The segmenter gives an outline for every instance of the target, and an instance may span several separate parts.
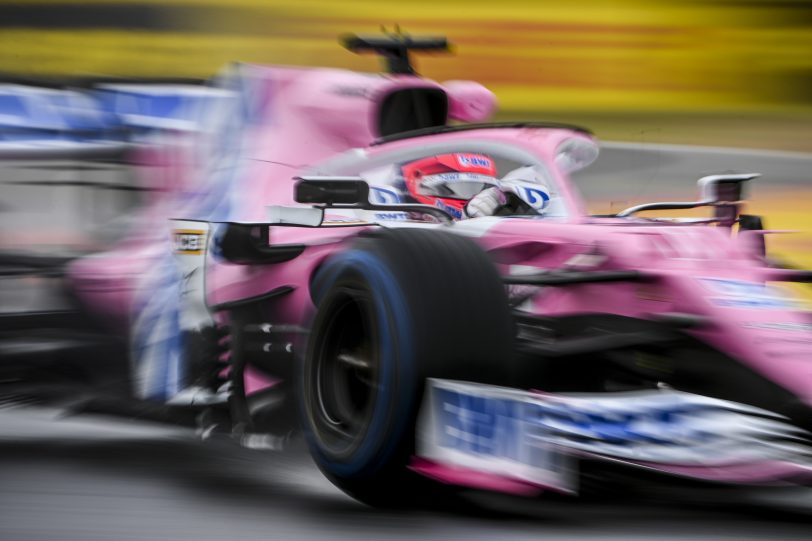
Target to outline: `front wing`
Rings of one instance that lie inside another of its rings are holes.
[[[671,390],[655,390],[594,394],[550,394],[448,380],[429,379],[417,428],[417,447],[412,469],[447,483],[512,493],[533,493],[544,489],[576,494],[578,487],[577,465],[584,459],[612,463],[705,481],[754,485],[786,481],[806,483],[812,479],[812,451],[809,434],[791,425],[778,415],[742,404]]]

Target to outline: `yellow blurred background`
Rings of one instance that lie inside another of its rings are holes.
[[[496,92],[504,119],[540,117],[588,124],[600,137],[643,142],[677,142],[812,151],[812,0],[581,0],[570,2],[543,0],[187,0],[0,0],[0,74],[42,77],[86,75],[207,78],[232,61],[342,67],[372,71],[378,68],[375,59],[356,56],[340,48],[335,37],[344,32],[378,32],[383,24],[392,29],[396,23],[411,34],[446,34],[456,46],[456,56],[424,57],[417,62],[422,73],[434,79],[476,79]]]
[[[424,74],[445,79],[468,78],[479,80],[495,90],[508,111],[560,107],[583,109],[620,108],[665,110],[788,107],[812,104],[812,3],[807,0],[580,0],[572,2],[533,0],[419,0],[383,2],[378,0],[0,0],[0,71],[44,75],[81,73],[115,75],[208,77],[230,61],[339,66],[372,70],[374,63],[337,48],[336,35],[345,32],[377,32],[381,26],[398,24],[409,33],[447,34],[458,47],[458,57],[422,60]]]

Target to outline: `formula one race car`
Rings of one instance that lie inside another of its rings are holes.
[[[77,261],[70,269],[74,288],[88,306],[127,326],[137,397],[197,412],[203,435],[224,431],[246,441],[279,444],[290,431],[300,428],[316,463],[337,486],[372,505],[404,505],[455,485],[527,495],[549,491],[576,495],[585,472],[597,480],[605,473],[728,485],[808,485],[812,474],[812,370],[812,320],[798,302],[772,284],[783,281],[809,282],[811,273],[774,267],[765,256],[760,218],[739,214],[743,188],[756,174],[724,174],[701,178],[699,201],[644,204],[610,216],[590,216],[569,179],[570,173],[593,162],[599,149],[588,131],[572,126],[536,123],[484,124],[496,106],[492,93],[472,81],[437,83],[415,75],[408,51],[447,49],[443,38],[422,39],[398,36],[346,38],[350,50],[378,52],[388,60],[388,73],[375,76],[332,69],[238,66],[218,82],[234,96],[227,106],[211,112],[211,130],[172,170],[188,179],[119,249]],[[483,190],[508,186],[515,199],[491,215],[465,219],[465,201]],[[713,211],[707,218],[643,218],[640,212],[704,208]]]

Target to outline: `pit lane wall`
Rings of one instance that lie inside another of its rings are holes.
[[[345,32],[379,32],[381,24],[398,24],[409,33],[446,33],[459,49],[455,58],[429,57],[419,60],[422,73],[435,79],[476,79],[495,91],[504,111],[526,111],[567,109],[612,110],[704,110],[803,107],[812,106],[812,2],[808,0],[686,0],[581,0],[574,2],[523,0],[412,0],[408,2],[384,2],[369,0],[107,0],[0,0],[0,72],[17,76],[52,77],[93,74],[151,77],[162,76],[207,78],[231,61],[332,66],[376,70],[376,60],[351,54],[336,46],[336,35]]]

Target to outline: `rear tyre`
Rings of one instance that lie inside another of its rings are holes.
[[[357,241],[353,247],[326,261],[315,277],[311,289],[318,308],[312,327],[311,336],[300,382],[301,409],[304,435],[316,463],[334,484],[360,501],[377,506],[411,506],[429,482],[407,469],[415,448],[415,423],[427,376],[498,383],[503,382],[512,352],[512,328],[506,295],[497,272],[485,253],[473,241],[437,230],[401,229],[381,231]],[[428,493],[444,498],[441,487],[433,486]],[[426,492],[420,495],[421,503],[429,503]]]

